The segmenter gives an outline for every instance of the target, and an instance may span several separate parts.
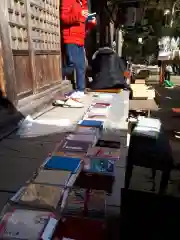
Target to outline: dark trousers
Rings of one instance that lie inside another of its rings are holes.
[[[85,89],[85,59],[84,48],[83,46],[79,46],[75,44],[65,44],[64,47],[65,48],[66,60],[65,66],[63,68],[63,78],[66,76],[71,75],[75,69],[76,77],[76,90],[80,91],[84,91]]]
[[[169,71],[165,71],[165,80],[166,80],[170,81],[170,77],[171,75]]]

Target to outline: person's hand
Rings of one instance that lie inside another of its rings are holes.
[[[88,16],[88,10],[82,10],[81,14],[82,14],[83,17],[87,18]]]

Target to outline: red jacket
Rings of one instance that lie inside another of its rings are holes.
[[[62,30],[63,43],[68,44],[76,44],[82,46],[84,46],[85,34],[85,24],[86,18],[82,16],[82,10],[87,10],[87,0],[81,0],[83,1],[77,0],[62,0],[61,9]]]

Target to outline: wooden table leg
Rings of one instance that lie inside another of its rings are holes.
[[[165,68],[165,64],[162,62],[160,69],[159,78],[159,83],[161,86],[164,82],[164,74]]]
[[[161,194],[165,193],[166,189],[167,189],[168,183],[170,176],[171,169],[170,169],[163,171],[162,174],[160,185],[159,193]]]
[[[129,165],[127,162],[125,177],[125,189],[128,189],[130,184],[131,176],[132,178],[133,165],[129,163]]]

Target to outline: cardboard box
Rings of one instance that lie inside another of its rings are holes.
[[[143,79],[136,79],[135,82],[135,84],[145,84],[145,80]]]
[[[149,87],[147,85],[143,84],[131,84],[131,86],[133,93],[133,98],[136,99],[151,99],[155,98],[155,90],[151,88],[150,90]]]

